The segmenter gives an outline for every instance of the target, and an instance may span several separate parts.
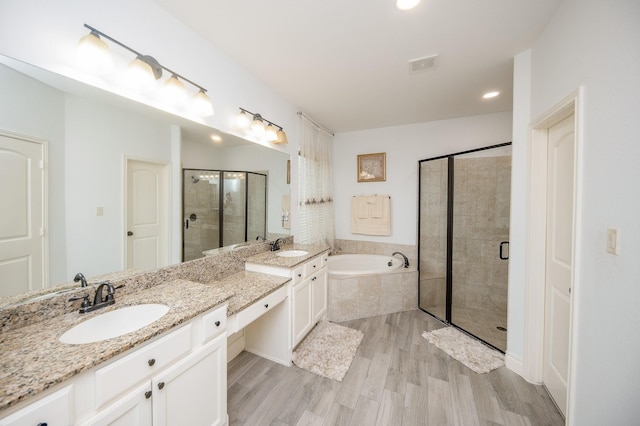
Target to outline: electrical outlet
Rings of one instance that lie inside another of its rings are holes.
[[[618,229],[608,228],[607,231],[607,252],[610,253],[618,255],[619,246],[619,242]]]

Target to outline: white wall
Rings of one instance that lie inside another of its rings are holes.
[[[337,134],[333,141],[335,224],[336,238],[343,239],[413,245],[417,243],[418,160],[511,141],[512,127],[512,112],[506,112],[455,119]],[[375,194],[391,194],[392,224],[391,236],[386,237],[351,234],[351,200],[354,195]],[[386,151],[386,182],[357,183],[357,155]]]
[[[167,164],[171,162],[171,126],[150,118],[143,114],[138,114],[101,103],[69,95],[66,102],[65,128],[66,134],[66,174],[67,266],[68,275],[71,279],[76,272],[84,272],[87,277],[125,269],[123,239],[126,231],[124,221],[124,172],[125,157],[135,159]],[[103,207],[104,216],[96,216],[96,207]]]
[[[596,0],[566,0],[531,49],[531,120],[535,119],[580,86],[584,86],[583,161],[580,169],[582,201],[578,208],[581,224],[578,230],[577,272],[579,277],[574,294],[574,308],[577,314],[574,330],[576,356],[575,383],[570,403],[570,422],[577,425],[637,424],[640,414],[638,399],[640,385],[640,334],[637,327],[640,322],[640,269],[637,262],[640,257],[640,197],[638,190],[640,179],[640,145],[638,137],[640,132],[640,3],[636,0],[622,0],[607,2]],[[606,252],[605,234],[608,227],[619,229],[621,251],[617,256]],[[523,125],[519,120],[513,134],[523,132]],[[522,108],[517,98],[513,108]]]

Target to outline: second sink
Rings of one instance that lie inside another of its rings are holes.
[[[287,250],[277,253],[276,252],[276,256],[283,257],[297,257],[304,256],[308,254],[308,251],[302,250]]]
[[[97,342],[120,336],[135,331],[152,323],[164,316],[169,310],[168,306],[160,304],[141,304],[122,308],[101,314],[80,323],[65,332],[59,339],[60,342],[68,344],[81,344]]]

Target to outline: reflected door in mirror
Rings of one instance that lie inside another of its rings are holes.
[[[0,134],[0,199],[2,203],[0,210],[0,297],[7,296],[44,287],[44,232],[45,228],[43,212],[44,189],[44,144],[5,134]]]
[[[127,269],[152,270],[166,265],[168,249],[167,243],[168,227],[168,204],[166,200],[168,192],[166,165],[142,161],[127,160]]]

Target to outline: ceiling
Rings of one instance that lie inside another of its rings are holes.
[[[269,0],[154,0],[170,13],[227,54],[282,97],[335,133],[507,111],[512,109],[513,56],[530,47],[556,10],[562,0],[424,0],[412,11],[398,11],[391,0]],[[408,61],[438,54],[434,69],[411,73]],[[482,100],[482,93],[499,90],[501,95],[491,100]]]

